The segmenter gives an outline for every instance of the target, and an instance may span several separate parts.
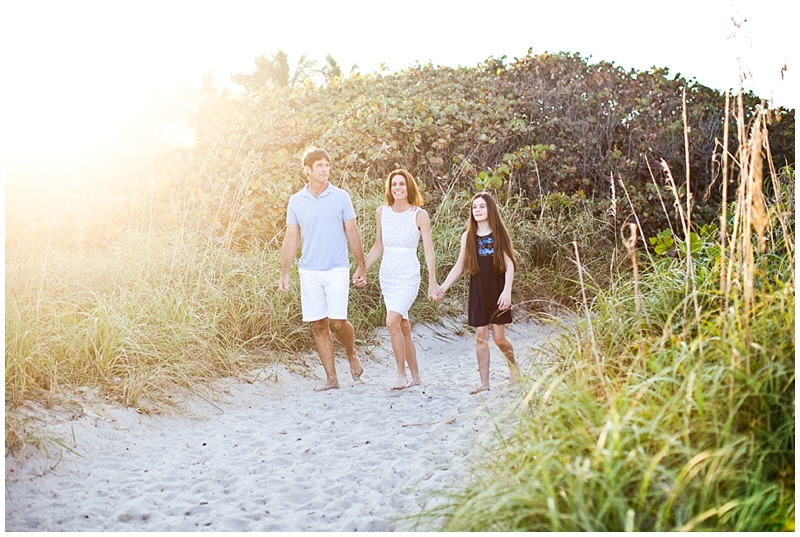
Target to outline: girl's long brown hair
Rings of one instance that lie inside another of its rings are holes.
[[[469,209],[469,219],[467,239],[465,254],[465,268],[470,275],[476,275],[481,272],[478,264],[477,241],[477,222],[473,216],[472,205],[476,199],[481,198],[486,201],[488,216],[488,223],[492,231],[494,243],[494,269],[497,274],[506,272],[504,254],[510,258],[515,269],[517,268],[514,250],[510,237],[499,212],[497,205],[490,193],[482,192],[475,195],[470,202]]]

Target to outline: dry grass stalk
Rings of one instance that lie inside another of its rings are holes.
[[[765,118],[762,109],[753,124],[747,144],[742,144],[742,162],[747,164],[743,169],[739,188],[743,190],[744,206],[742,212],[744,219],[741,236],[743,260],[742,265],[744,293],[744,308],[745,340],[748,346],[750,342],[750,321],[753,314],[753,309],[755,298],[754,280],[755,276],[755,258],[754,247],[751,235],[754,231],[759,241],[759,247],[762,252],[766,249],[765,231],[768,219],[762,191],[763,185],[763,148],[767,134]],[[747,353],[746,373],[750,373],[749,352]]]
[[[632,265],[634,280],[634,294],[636,318],[637,331],[642,338],[642,324],[641,319],[642,303],[639,286],[638,264],[636,258],[637,226],[631,222],[628,226],[630,233],[628,238],[623,237],[623,243],[626,249]]]
[[[725,112],[723,132],[723,161],[722,184],[722,196],[720,212],[720,259],[724,267],[724,261],[726,257],[727,223],[727,196],[728,174],[728,149],[729,127],[730,99],[730,94],[726,90],[725,95]],[[728,311],[729,301],[729,296],[727,290],[725,274],[725,270],[720,270],[720,293],[724,298],[724,311]]]
[[[635,209],[632,203],[627,190],[621,177],[619,177],[619,181],[622,187],[628,202],[637,225],[632,229],[636,230],[637,226],[643,242],[645,250],[649,258],[650,262],[652,266],[656,266],[655,261],[652,256],[647,245],[647,241],[642,230],[642,227]]]
[[[690,223],[684,214],[679,192],[668,165],[664,159],[661,159],[661,166],[666,176],[668,184],[668,189],[672,191],[675,198],[674,206],[676,207],[684,235],[687,252],[687,258],[691,258],[691,254]],[[688,298],[689,294],[689,280],[695,281],[690,270],[692,270],[691,259],[687,263],[687,276],[686,280],[685,293]],[[699,323],[700,313],[697,301],[696,285],[692,293],[694,300],[696,317]],[[683,318],[686,318],[687,312],[688,300],[684,304]]]
[[[674,236],[676,235],[669,216],[669,212],[666,207],[665,203],[661,194],[661,190],[656,180],[649,162],[649,158],[645,155],[646,162],[650,176],[654,185],[665,216],[667,220],[668,225]]]
[[[782,197],[780,176],[774,166],[773,160],[769,143],[768,144],[768,137],[765,141],[764,148],[775,194],[775,202],[778,208],[782,203]],[[783,233],[784,243],[788,256],[793,259],[794,243],[789,239],[792,235],[786,222],[785,214],[781,211],[770,208],[769,211],[774,213],[778,219]],[[792,283],[794,279],[794,271],[791,275]]]
[[[606,396],[607,401],[611,401],[610,393],[605,380],[605,376],[601,361],[600,355],[598,349],[592,323],[590,309],[588,303],[583,276],[583,270],[580,260],[577,241],[572,242],[575,253],[575,260],[578,270],[579,280],[581,288],[584,309],[586,313],[587,322],[593,354],[595,358],[598,376],[600,377]]]
[[[697,294],[697,287],[694,275],[691,239],[691,217],[692,195],[690,179],[690,169],[689,130],[686,106],[686,88],[684,85],[682,95],[682,115],[684,135],[686,186],[686,216],[685,231],[687,252],[686,257],[687,268],[685,290],[687,297],[689,294],[689,282],[691,281],[692,292],[691,294],[695,308],[696,319],[699,323],[700,317],[700,311]],[[684,310],[684,319],[687,313]]]

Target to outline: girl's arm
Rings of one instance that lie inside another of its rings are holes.
[[[505,283],[504,288],[498,299],[497,305],[500,310],[505,310],[511,307],[511,295],[514,276],[514,264],[508,255],[504,253],[505,266],[506,270],[505,275]]]
[[[442,285],[441,283],[439,294],[439,299],[441,299],[445,293],[456,280],[460,277],[463,272],[467,237],[467,232],[463,232],[461,239],[461,244],[459,256],[455,264],[452,268]]]
[[[416,222],[422,237],[425,258],[428,271],[428,292],[429,298],[434,298],[438,297],[440,287],[436,280],[436,274],[435,255],[432,243],[431,230],[429,215],[424,209],[420,209],[417,213],[416,218]]]
[[[382,205],[376,209],[376,231],[375,242],[368,254],[365,263],[365,272],[369,269],[371,265],[381,257],[383,252],[381,220],[382,210]]]

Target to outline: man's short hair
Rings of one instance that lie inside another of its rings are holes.
[[[303,166],[313,167],[314,162],[324,159],[327,159],[330,164],[331,160],[330,156],[326,150],[312,146],[304,151],[302,159]]]

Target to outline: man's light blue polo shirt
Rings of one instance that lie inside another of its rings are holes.
[[[301,256],[298,267],[311,270],[328,270],[341,267],[349,267],[347,244],[344,223],[356,217],[351,200],[347,192],[328,183],[328,187],[316,199],[309,191],[307,186],[290,197],[287,210],[287,224],[299,224],[302,244]]]

